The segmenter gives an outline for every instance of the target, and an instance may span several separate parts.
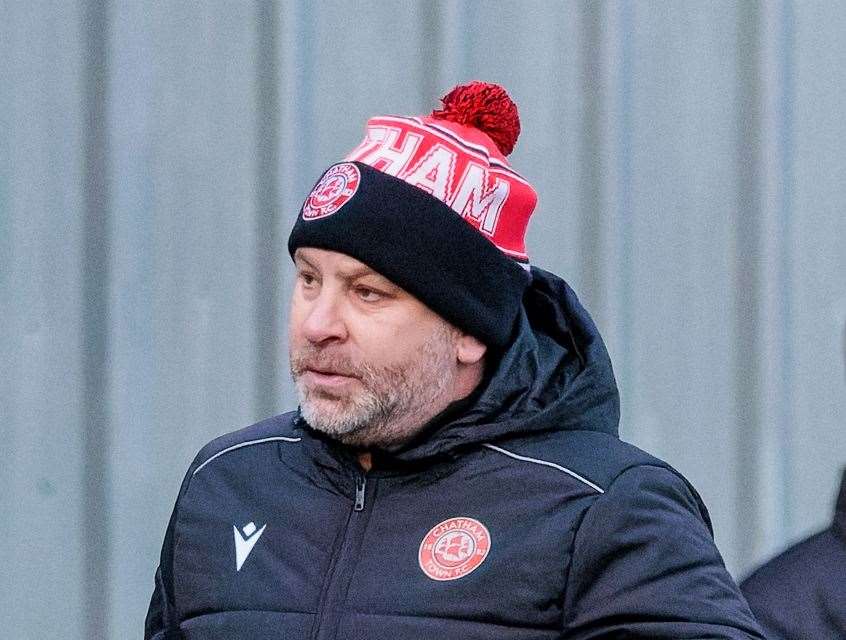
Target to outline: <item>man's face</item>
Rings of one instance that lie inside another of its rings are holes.
[[[389,446],[407,440],[428,420],[446,407],[453,399],[458,368],[457,346],[461,333],[418,300],[358,260],[341,253],[313,248],[300,248],[295,252],[296,280],[291,303],[289,327],[290,364],[304,417],[311,426],[349,444],[363,446]]]

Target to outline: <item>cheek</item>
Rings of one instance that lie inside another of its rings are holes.
[[[305,306],[303,302],[298,299],[296,290],[291,299],[288,311],[288,326],[287,324],[288,339],[290,344],[297,344],[302,342],[302,332],[301,328],[305,315]]]
[[[374,365],[390,366],[400,363],[406,363],[418,357],[422,346],[430,335],[428,327],[413,324],[395,323],[383,320],[375,322],[368,318],[368,321],[359,323],[351,334],[360,354]]]

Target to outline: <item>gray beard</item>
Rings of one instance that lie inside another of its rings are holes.
[[[453,387],[455,378],[454,334],[447,328],[432,335],[422,346],[417,357],[407,362],[377,368],[368,364],[354,365],[345,358],[332,355],[324,349],[310,345],[291,353],[291,371],[297,390],[302,416],[311,427],[351,446],[390,448],[409,440],[433,417],[445,408],[451,400],[447,390]],[[299,376],[304,369],[318,364],[340,371],[353,373],[360,380],[359,389],[348,397],[337,396],[318,390],[308,389]]]

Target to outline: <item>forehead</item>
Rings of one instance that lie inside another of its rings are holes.
[[[322,271],[328,273],[332,272],[345,277],[355,277],[374,276],[390,282],[387,278],[383,276],[364,263],[348,255],[334,251],[308,247],[301,247],[296,250],[294,258]]]

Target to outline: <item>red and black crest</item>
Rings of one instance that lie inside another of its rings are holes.
[[[328,169],[306,200],[302,212],[302,219],[307,220],[313,220],[328,216],[336,212],[354,196],[358,188],[361,178],[360,171],[354,163],[341,163],[333,166]]]
[[[424,538],[419,548],[418,559],[420,567],[429,578],[439,581],[455,580],[468,574],[480,566],[485,559],[491,547],[489,532],[483,524],[475,519],[463,517],[455,517],[442,522],[431,529]]]

